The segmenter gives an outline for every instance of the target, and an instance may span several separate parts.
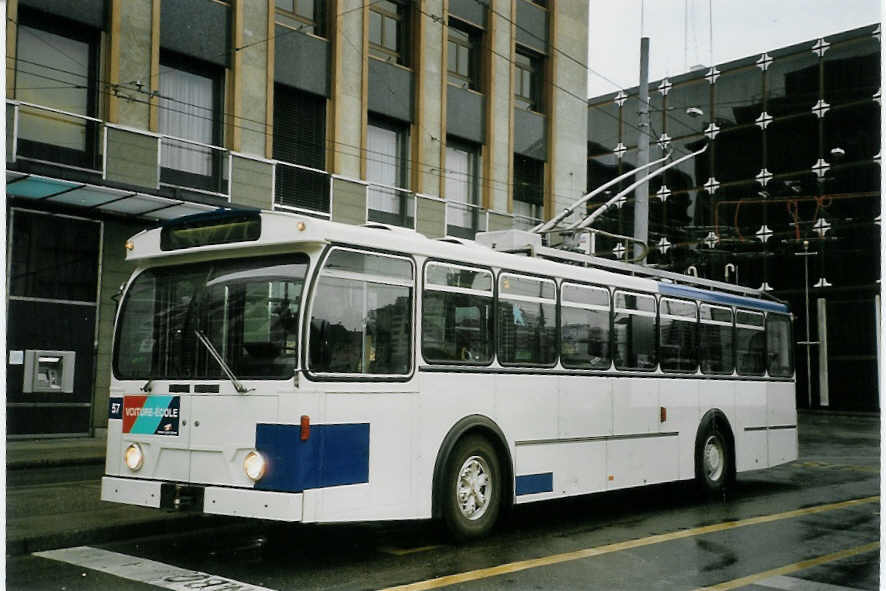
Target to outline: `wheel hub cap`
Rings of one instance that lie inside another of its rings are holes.
[[[491,474],[488,464],[484,459],[478,456],[471,456],[463,464],[459,471],[456,491],[459,510],[466,519],[476,520],[482,517],[488,509],[492,493]]]
[[[712,481],[716,481],[722,476],[724,465],[724,451],[721,443],[719,439],[713,435],[708,437],[705,443],[703,455],[704,468],[706,476]]]

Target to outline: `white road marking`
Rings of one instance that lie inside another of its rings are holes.
[[[75,547],[34,553],[35,556],[56,560],[120,577],[176,591],[191,591],[195,589],[210,589],[214,591],[273,591],[265,587],[245,583],[199,571],[185,569],[163,563],[87,546]]]
[[[819,582],[807,580],[801,578],[779,575],[753,583],[755,586],[759,586],[786,591],[859,591],[858,589]]]

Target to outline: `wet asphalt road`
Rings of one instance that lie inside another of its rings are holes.
[[[42,556],[24,556],[7,559],[7,589],[157,589],[151,585],[123,578],[133,564],[148,560],[171,589],[248,590],[247,584],[273,589],[379,589],[425,581],[415,588],[436,588],[444,582],[451,589],[685,589],[719,585],[723,588],[815,590],[879,589],[880,476],[879,421],[874,417],[804,414],[800,421],[800,458],[794,463],[768,470],[742,474],[726,499],[700,500],[688,484],[675,484],[518,507],[489,539],[463,546],[452,545],[432,523],[407,523],[329,526],[284,526],[237,520],[213,530],[140,539],[134,530],[132,539],[88,549],[112,574]],[[815,587],[823,582],[834,588]]]

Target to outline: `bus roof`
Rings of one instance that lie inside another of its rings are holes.
[[[362,226],[329,221],[289,212],[248,210],[220,210],[209,214],[199,214],[176,219],[157,228],[140,232],[127,241],[126,260],[148,266],[193,260],[195,255],[216,256],[246,256],[259,250],[277,250],[286,246],[312,248],[327,244],[341,244],[401,253],[421,255],[430,258],[524,272],[642,291],[773,311],[788,312],[784,303],[761,299],[765,295],[760,291],[760,299],[665,282],[646,277],[638,277],[622,273],[498,251],[479,242],[450,238],[432,239],[410,229],[371,223]],[[260,225],[260,232],[244,235],[239,229],[233,233],[235,238],[246,238],[233,241],[200,244],[169,247],[168,233],[183,228],[217,228],[232,220],[241,222],[245,219],[256,220]]]

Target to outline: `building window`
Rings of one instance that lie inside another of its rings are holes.
[[[15,98],[21,101],[95,118],[97,112],[97,94],[98,32],[65,20],[34,14],[22,7],[17,30],[17,48],[15,66]],[[21,107],[18,131],[18,153],[22,156],[93,169],[98,167],[97,140],[98,127],[94,122],[28,107]]]
[[[540,221],[543,214],[544,162],[515,153],[514,160],[513,214],[527,219],[526,221]]]
[[[409,39],[408,28],[408,5],[389,0],[378,0],[370,4],[370,18],[369,35],[370,55],[394,63],[402,65],[408,65],[407,39]]]
[[[298,26],[298,30],[304,31],[315,35],[325,36],[325,16],[326,0],[275,0],[277,14],[294,20]]]
[[[543,75],[542,58],[533,54],[518,49],[515,62],[515,100],[518,107],[533,111],[541,111],[541,84]]]
[[[159,132],[173,138],[164,138],[161,147],[161,182],[219,192],[221,185],[221,151],[201,146],[197,144],[221,145],[221,110],[222,76],[220,69],[197,63],[192,58],[183,58],[163,52],[159,77]]]
[[[319,170],[325,170],[325,151],[326,99],[276,83],[274,92],[273,158],[277,160]],[[329,178],[327,174],[278,163],[275,173],[275,203],[282,205],[329,213]]]
[[[370,184],[368,195],[369,220],[396,225],[411,227],[414,219],[412,211],[412,195],[408,188],[409,128],[405,125],[387,121],[373,120],[367,127],[367,179]]]
[[[473,240],[477,231],[482,230],[479,203],[480,199],[479,182],[480,158],[480,146],[451,139],[447,140],[446,153],[445,193],[447,202],[447,234]]]
[[[469,88],[475,90],[479,88],[479,75],[480,33],[450,18],[448,30],[447,56],[448,62],[448,79],[450,83],[463,88]]]

